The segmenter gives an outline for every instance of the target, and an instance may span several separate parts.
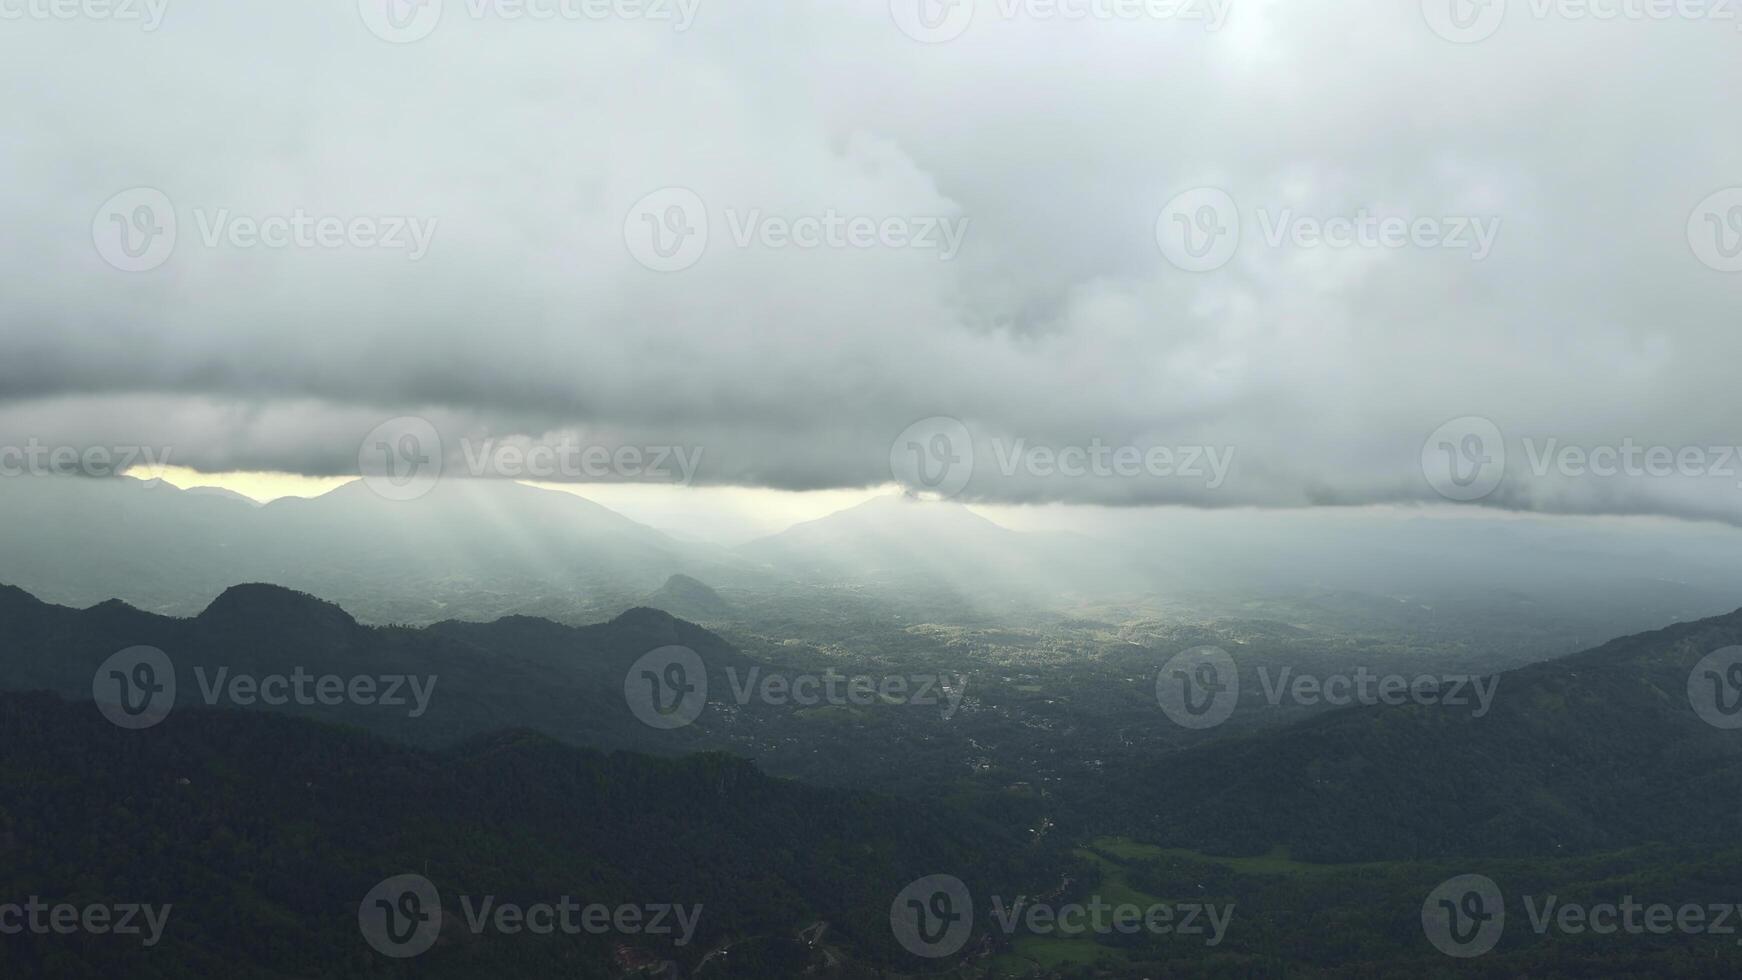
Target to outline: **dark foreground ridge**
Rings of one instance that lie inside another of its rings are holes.
[[[419,976],[615,976],[623,962],[674,962],[686,971],[711,951],[732,943],[730,976],[787,976],[824,956],[795,938],[806,925],[827,921],[831,956],[870,963],[900,954],[888,938],[889,898],[908,882],[939,867],[983,869],[987,888],[1016,873],[1020,846],[992,828],[870,795],[815,788],[768,777],[745,761],[712,753],[675,760],[577,750],[526,731],[498,732],[435,754],[298,719],[257,712],[189,710],[148,731],[122,731],[91,708],[47,693],[3,693],[0,707],[0,896],[40,896],[47,902],[171,904],[170,923],[154,948],[119,936],[8,936],[0,948],[0,971],[9,976],[400,976],[358,931],[358,905],[377,882],[406,872],[425,876],[439,889],[445,919],[437,946],[414,961]],[[571,897],[582,903],[702,906],[693,937],[473,934],[462,911],[461,894],[529,904]]]

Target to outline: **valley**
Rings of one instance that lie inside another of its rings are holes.
[[[8,690],[57,693],[4,696],[18,734],[101,741],[161,773],[164,785],[206,783],[214,772],[172,762],[213,730],[261,727],[330,743],[289,768],[269,765],[232,790],[241,805],[291,792],[297,764],[389,752],[401,767],[468,766],[475,777],[527,779],[529,761],[605,749],[625,771],[722,764],[778,794],[831,793],[890,814],[882,825],[974,844],[956,857],[931,857],[907,838],[897,849],[913,877],[939,871],[1006,883],[976,890],[976,937],[955,956],[915,963],[873,924],[879,887],[892,896],[906,879],[853,878],[863,904],[848,909],[811,893],[789,909],[728,880],[716,901],[757,910],[709,939],[693,975],[728,976],[757,962],[838,974],[985,977],[1331,975],[1353,954],[1380,975],[1404,975],[1440,961],[1399,909],[1461,868],[1592,901],[1683,875],[1724,881],[1742,788],[1742,744],[1695,716],[1681,689],[1703,653],[1742,641],[1742,612],[1623,639],[1571,657],[1471,656],[1472,638],[1430,645],[1371,617],[1331,631],[1325,606],[1305,624],[1258,618],[1185,619],[1155,606],[1139,616],[1030,614],[1018,625],[918,622],[872,596],[769,604],[752,593],[674,578],[663,596],[727,618],[716,632],[645,607],[584,628],[524,617],[412,627],[364,626],[339,607],[278,586],[233,586],[193,619],[166,618],[111,601],[82,610],[47,604],[18,589],[0,589],[0,663]],[[170,654],[181,690],[169,720],[122,743],[81,701],[113,652],[146,643]],[[1338,706],[1279,698],[1265,675],[1403,677],[1464,671],[1494,695],[1481,714],[1435,702]],[[211,677],[291,674],[423,675],[436,679],[420,712],[368,703],[221,699]],[[1016,895],[1070,908],[1234,908],[1216,943],[1110,928],[1072,933],[990,915]],[[691,722],[663,731],[639,720],[623,686],[645,654],[675,644],[698,656],[709,693]],[[1224,722],[1202,730],[1177,723],[1156,700],[1173,657],[1211,645],[1229,654],[1243,692]],[[1720,949],[1704,934],[1609,951],[1645,969],[1695,967]],[[1503,976],[1584,940],[1547,933],[1511,939],[1483,964]],[[613,829],[563,865],[608,859],[628,831]],[[391,810],[425,794],[381,784],[371,791]],[[12,820],[14,848],[54,833]],[[536,803],[577,817],[594,803]],[[327,929],[310,908],[273,910]],[[828,941],[785,939],[822,922]],[[712,810],[684,835],[716,832]],[[676,964],[696,951],[653,944]],[[932,677],[946,696],[913,699]],[[25,779],[27,754],[0,774]]]

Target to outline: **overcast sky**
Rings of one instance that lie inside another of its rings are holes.
[[[551,18],[524,17],[510,0],[429,0],[387,19],[380,0],[175,0],[126,16],[56,15],[45,0],[0,0],[0,444],[158,445],[195,469],[353,475],[366,434],[396,416],[427,418],[454,466],[486,438],[701,450],[691,482],[800,490],[858,488],[890,482],[892,453],[966,432],[974,465],[955,492],[964,500],[1290,506],[1444,500],[1557,512],[1662,513],[1742,521],[1742,461],[1707,449],[1742,444],[1742,197],[1742,165],[1742,23],[1722,18],[1585,17],[1513,0],[1502,21],[1454,19],[1438,0],[1299,0],[1171,10],[1106,0],[1079,19],[1008,0],[955,8],[910,0],[689,0],[618,7],[577,0]],[[1546,459],[1567,446],[1677,452],[1675,473],[1600,476]],[[251,225],[301,215],[339,220],[281,248],[252,241]],[[1092,461],[1080,477],[1017,454],[1038,446]],[[1320,242],[1319,222],[1366,217],[1351,245]]]

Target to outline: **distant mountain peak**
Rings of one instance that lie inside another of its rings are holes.
[[[249,622],[254,625],[277,623],[295,617],[313,623],[352,629],[358,628],[358,622],[339,606],[311,595],[276,585],[258,583],[238,585],[228,588],[197,617],[202,621],[235,622]]]
[[[243,503],[255,509],[264,506],[260,502],[240,493],[222,487],[210,486],[197,486],[186,488],[183,492],[190,495],[215,497]]]
[[[902,491],[873,496],[859,504],[836,513],[841,514],[855,512],[872,513],[883,512],[909,514],[922,512],[936,514],[957,514],[966,515],[978,521],[993,523],[974,513],[963,503],[946,499],[930,499]]]
[[[686,618],[715,618],[731,612],[731,605],[712,588],[699,580],[684,574],[672,574],[662,587],[646,600],[646,605]]]
[[[638,606],[623,612],[601,627],[606,630],[619,633],[628,632],[634,634],[634,639],[656,645],[682,645],[699,648],[713,648],[730,647],[726,642],[706,628],[686,618],[656,607]]]
[[[645,606],[638,606],[627,610],[612,619],[608,625],[638,628],[668,628],[684,622],[670,613],[661,609]]]
[[[782,540],[792,540],[817,535],[829,536],[842,533],[884,535],[972,534],[978,536],[1015,534],[1006,528],[974,512],[963,504],[946,500],[926,500],[898,492],[873,497],[856,505],[814,520],[800,523],[780,533],[753,543]]]
[[[703,590],[712,595],[714,590],[699,580],[684,574],[678,573],[670,576],[663,587],[670,589]]]

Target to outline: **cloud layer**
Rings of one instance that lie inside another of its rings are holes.
[[[428,418],[453,462],[481,440],[702,448],[695,482],[812,490],[888,482],[892,444],[919,419],[958,419],[973,448],[965,500],[1291,506],[1445,499],[1437,466],[1496,479],[1473,503],[1560,512],[1658,513],[1742,521],[1742,462],[1714,452],[1739,443],[1742,274],[1725,271],[1742,229],[1742,165],[1737,24],[1715,19],[1589,19],[1515,2],[1492,37],[1462,44],[1438,35],[1417,4],[1375,1],[1230,4],[1220,30],[1181,16],[1097,16],[1129,7],[979,2],[964,32],[938,44],[909,37],[913,12],[884,0],[816,5],[701,0],[686,30],[635,5],[526,8],[449,0],[429,35],[400,44],[378,34],[382,1],[282,4],[170,0],[157,27],[88,17],[0,20],[1,131],[0,194],[0,443],[169,445],[182,466],[355,473],[363,436],[391,417]],[[1233,459],[1219,484],[1167,471],[1060,473],[1017,452],[1215,448]],[[1708,453],[1702,466],[1592,472],[1591,459],[1628,446]],[[1241,235],[1198,272],[1179,248],[1231,216]],[[1495,477],[1495,444],[1429,437],[1451,419],[1491,420],[1507,456]],[[175,218],[174,249],[162,255],[163,208],[139,223],[137,187],[162,194]],[[1486,254],[1456,244],[1459,229],[1489,228]]]

